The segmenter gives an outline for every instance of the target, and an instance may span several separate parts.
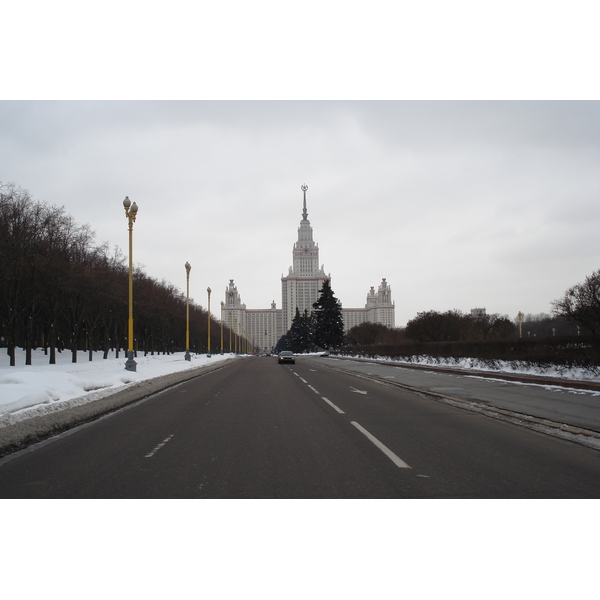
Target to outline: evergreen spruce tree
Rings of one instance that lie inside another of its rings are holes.
[[[311,352],[314,348],[314,320],[312,315],[305,309],[300,322],[301,323],[300,336],[300,344],[302,348],[302,352]]]
[[[318,299],[313,305],[314,311],[313,315],[315,324],[314,329],[314,342],[317,346],[328,350],[340,347],[343,343],[344,333],[344,328],[341,303],[335,296],[331,288],[329,280],[325,280]]]
[[[301,328],[301,316],[297,307],[296,308],[296,312],[291,324],[290,328],[287,334],[287,343],[292,352],[301,352],[300,348]]]
[[[287,337],[288,344],[291,350],[296,353],[302,353],[312,350],[313,346],[313,329],[312,318],[306,309],[301,316],[298,308],[296,308],[296,312],[289,331]]]
[[[290,350],[288,339],[287,335],[283,335],[278,341],[274,349],[277,354],[282,351],[285,350]]]

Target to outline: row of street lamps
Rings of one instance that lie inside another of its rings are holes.
[[[132,241],[133,223],[135,222],[138,209],[137,204],[126,197],[123,204],[128,221],[129,239],[129,307],[128,330],[128,343],[127,360],[125,364],[125,369],[129,371],[136,371],[137,364],[134,359],[133,311],[133,262],[132,258],[133,250]],[[186,341],[185,360],[191,361],[189,337],[189,281],[191,266],[188,261],[185,263],[186,277]],[[207,287],[208,299],[208,351],[207,356],[211,357],[210,323],[211,319],[210,302],[211,288]],[[221,355],[223,352],[223,321],[221,316]],[[221,302],[221,313],[223,308],[223,302]],[[230,340],[230,351],[231,349],[231,338]]]

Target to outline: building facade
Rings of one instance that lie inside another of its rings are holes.
[[[222,305],[222,321],[230,330],[233,336],[229,343],[229,348],[238,351],[239,337],[247,339],[251,342],[252,347],[264,352],[267,352],[274,348],[282,334],[282,311],[276,308],[276,304],[273,300],[269,309],[247,309],[243,303],[232,278],[225,292],[225,301]],[[227,347],[227,339],[224,343]]]
[[[356,326],[366,322],[373,323],[379,323],[391,328],[395,327],[395,305],[392,301],[391,296],[391,288],[384,277],[376,293],[372,285],[366,299],[366,303],[364,308],[352,309],[353,308],[346,309],[342,308],[342,315],[344,322],[344,330],[348,331]]]
[[[277,310],[275,300],[271,304],[271,309],[246,309],[232,278],[225,292],[225,302],[221,302],[223,323],[233,331],[233,337],[243,336],[250,340],[253,348],[261,352],[271,352],[278,341],[290,328],[297,308],[301,314],[306,310],[311,313],[325,280],[330,280],[331,276],[325,273],[323,265],[319,266],[319,249],[313,238],[313,231],[308,216],[306,201],[307,185],[302,185],[303,205],[302,218],[298,231],[298,238],[293,247],[292,254],[292,262],[287,275],[281,278],[282,288],[282,308]],[[364,308],[342,308],[342,313],[345,331],[364,322],[380,323],[389,327],[395,327],[395,306],[391,298],[391,288],[384,277],[377,291],[371,286]],[[229,347],[235,350],[235,344]]]

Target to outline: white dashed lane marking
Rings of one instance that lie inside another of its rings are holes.
[[[342,410],[338,407],[332,402],[325,397],[322,397],[322,401],[323,400],[336,410],[337,412],[341,414],[345,414],[343,410]]]
[[[149,458],[153,456],[172,438],[173,438],[174,434],[173,434],[169,436],[154,448],[151,452],[144,456],[147,458]]]
[[[358,423],[352,420],[351,424],[357,428],[364,435],[389,458],[400,468],[412,468],[408,465],[374,436],[364,428]]]
[[[400,468],[410,469],[411,467],[400,458],[392,451],[356,421],[351,421],[351,424],[355,427],[389,458],[395,464]],[[343,411],[327,398],[322,396],[321,398],[332,407],[340,414],[345,414]],[[314,392],[318,395],[321,394],[305,380],[295,372],[293,373]],[[357,388],[350,387],[351,391],[359,394],[366,395],[366,391],[355,389]]]

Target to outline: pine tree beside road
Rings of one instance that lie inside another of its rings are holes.
[[[328,350],[340,347],[343,343],[344,335],[344,328],[341,303],[335,296],[331,288],[329,280],[325,280],[318,299],[313,305],[313,314],[315,321],[315,334],[314,341],[317,346]]]

